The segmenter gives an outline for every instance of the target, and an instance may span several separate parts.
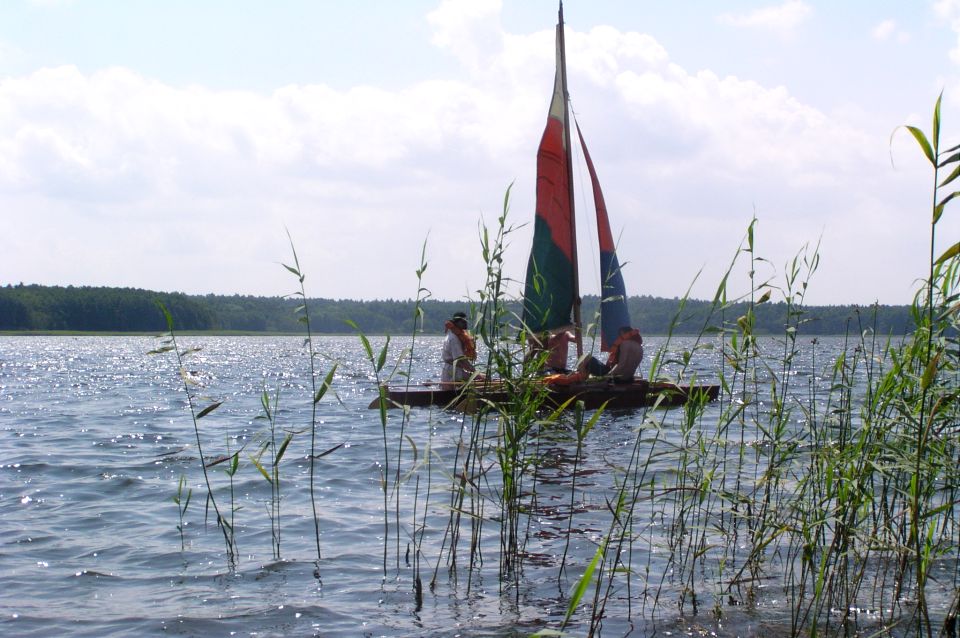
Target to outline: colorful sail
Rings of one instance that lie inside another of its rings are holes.
[[[595,169],[577,123],[577,132],[591,179],[595,205],[599,246],[601,281],[601,351],[607,351],[617,338],[621,327],[631,325],[628,309],[625,286],[615,248],[603,196]]]
[[[528,263],[525,287],[523,320],[529,330],[536,332],[567,326],[572,323],[571,314],[575,298],[576,267],[575,240],[569,178],[569,146],[563,68],[562,14],[557,29],[557,61],[554,88],[549,114],[537,155],[536,207],[533,245]]]

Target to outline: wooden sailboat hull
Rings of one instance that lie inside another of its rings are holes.
[[[593,410],[604,406],[608,409],[624,409],[648,407],[674,407],[683,405],[692,400],[713,401],[719,396],[720,387],[716,385],[681,385],[637,379],[632,383],[617,384],[590,382],[567,385],[543,385],[547,393],[546,408],[558,407],[571,399],[583,402],[586,409]],[[484,383],[480,382],[466,387],[447,388],[439,385],[420,385],[407,388],[385,388],[389,408],[406,406],[415,407],[437,407],[455,409],[471,409],[481,402],[504,404],[511,400],[509,395],[499,382]],[[369,404],[370,409],[379,408],[379,399],[375,399]]]

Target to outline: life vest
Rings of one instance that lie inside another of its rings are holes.
[[[607,363],[607,365],[611,368],[616,365],[619,355],[619,349],[622,343],[628,340],[633,341],[642,346],[643,342],[642,337],[638,329],[632,329],[632,330],[619,336],[610,347]]]
[[[470,360],[475,360],[476,356],[476,342],[474,337],[467,331],[461,329],[449,320],[445,322],[445,329],[452,332],[456,335],[462,346],[465,357]]]

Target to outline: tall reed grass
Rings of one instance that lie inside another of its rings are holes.
[[[535,560],[557,569],[559,611],[538,633],[601,635],[610,609],[652,623],[678,616],[723,620],[778,599],[787,601],[786,621],[771,631],[797,636],[875,634],[956,636],[960,584],[960,494],[960,341],[960,242],[942,249],[936,234],[947,205],[957,194],[946,190],[960,175],[960,146],[941,150],[939,100],[931,136],[907,126],[933,169],[929,270],[912,304],[916,330],[904,339],[878,334],[869,308],[852,318],[841,355],[827,360],[815,340],[803,340],[806,323],[814,319],[804,304],[820,263],[819,245],[801,247],[778,275],[759,250],[758,220],[752,220],[719,283],[699,334],[679,345],[671,329],[662,346],[650,356],[646,377],[688,383],[719,383],[724,391],[715,403],[697,394],[680,410],[662,410],[656,405],[629,413],[630,437],[620,461],[606,465],[613,486],[591,521],[602,520],[600,532],[579,526],[583,455],[590,438],[616,417],[603,410],[586,413],[580,405],[551,406],[537,372],[543,361],[525,355],[527,329],[511,309],[503,258],[514,228],[508,222],[509,188],[495,230],[480,227],[480,249],[487,280],[469,305],[481,353],[477,366],[506,399],[490,402],[478,382],[467,384],[452,406],[463,409],[452,447],[435,446],[434,426],[451,423],[450,412],[435,407],[415,417],[426,426],[413,431],[410,407],[393,410],[384,385],[410,386],[425,300],[426,244],[418,261],[414,327],[408,344],[392,363],[389,337],[377,348],[369,336],[359,335],[376,389],[382,449],[383,581],[408,583],[418,613],[427,594],[443,587],[485,588],[483,577],[495,568],[499,595],[516,609],[523,604],[526,568]],[[256,468],[273,486],[274,553],[280,556],[279,464],[293,434],[278,440],[275,420],[278,397],[263,396],[271,434],[252,457]],[[308,310],[304,304],[311,389],[309,476],[318,561],[320,531],[314,496],[315,462],[324,455],[316,420],[316,405],[332,385],[335,365],[318,386]],[[786,322],[776,339],[761,339],[755,332],[756,307],[776,300],[787,304]],[[562,505],[542,504],[543,483],[559,447],[569,482]],[[563,533],[550,557],[535,556],[528,545],[550,516],[560,520]],[[232,521],[221,515],[204,461],[206,488],[230,556],[236,555]],[[195,409],[194,393],[185,376],[184,385],[200,448],[199,421],[217,406]],[[715,360],[719,378],[699,379],[693,363],[705,357]],[[746,295],[734,298],[732,284],[740,271],[746,272]],[[293,272],[305,303],[304,276],[294,251]],[[745,301],[747,311],[732,316],[733,305]],[[683,301],[673,325],[687,317]],[[180,359],[171,327],[169,348]]]
[[[218,401],[206,399],[197,393],[200,383],[185,366],[185,360],[200,349],[195,347],[181,350],[178,344],[172,315],[166,307],[159,304],[167,322],[168,332],[162,338],[160,346],[147,354],[153,355],[174,353],[181,384],[191,418],[206,491],[207,508],[213,507],[217,527],[222,531],[228,565],[232,570],[235,566],[238,556],[235,528],[232,522],[234,508],[231,504],[231,517],[228,521],[217,502],[214,488],[208,469],[234,457],[231,453],[214,460],[209,460],[204,451],[204,439],[200,431],[200,420],[209,415],[222,405],[222,401]],[[183,488],[182,483],[178,488],[177,503],[180,508],[180,516],[181,548],[183,544],[182,533],[187,502],[181,506]],[[202,408],[197,408],[200,400],[207,400],[207,405]]]
[[[960,161],[960,146],[940,151],[940,105],[938,100],[931,140],[915,127],[907,127],[934,168],[929,274],[913,303],[916,332],[900,342],[885,338],[871,329],[869,317],[858,317],[848,336],[850,345],[827,372],[831,381],[825,394],[812,377],[807,388],[796,387],[797,338],[809,317],[802,303],[819,262],[819,249],[804,250],[785,267],[782,282],[759,278],[754,219],[737,254],[750,276],[747,313],[728,319],[727,284],[734,265],[723,275],[713,306],[717,322],[704,331],[722,335],[724,398],[707,418],[704,404],[688,403],[680,420],[650,414],[637,433],[633,456],[623,472],[609,531],[579,585],[588,580],[595,587],[587,635],[599,634],[607,602],[624,591],[631,597],[631,580],[640,573],[632,563],[635,542],[645,540],[645,551],[668,551],[668,567],[658,582],[645,575],[644,592],[653,589],[654,608],[663,606],[666,591],[680,613],[699,614],[706,606],[719,618],[732,606],[757,604],[771,580],[777,580],[791,607],[790,635],[845,635],[862,631],[860,616],[871,616],[873,631],[903,635],[956,635],[956,613],[960,579],[957,567],[959,535],[957,504],[960,461],[957,318],[960,244],[937,250],[936,231],[946,204],[956,195],[943,190],[960,175],[959,167],[942,180],[938,171]],[[777,295],[787,304],[787,321],[777,350],[765,349],[754,333],[754,307]],[[662,536],[634,525],[633,507],[645,493],[655,500],[669,526]],[[675,471],[667,477],[651,477],[652,461],[665,455],[676,459]],[[948,591],[949,608],[930,609],[932,572],[938,572],[937,591]],[[665,446],[661,433],[667,428],[679,428],[679,443]],[[662,360],[655,357],[650,375],[660,373]],[[675,362],[682,375],[685,357]]]

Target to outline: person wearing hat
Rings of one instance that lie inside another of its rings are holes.
[[[467,315],[463,312],[456,312],[451,319],[445,322],[446,335],[442,350],[443,367],[441,374],[441,383],[450,384],[468,380],[475,372],[474,361],[476,357],[476,343],[474,338],[468,331]],[[482,378],[482,374],[477,376]]]

